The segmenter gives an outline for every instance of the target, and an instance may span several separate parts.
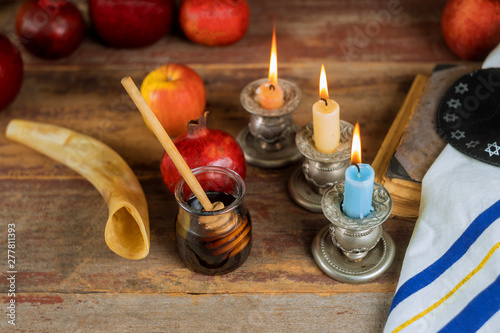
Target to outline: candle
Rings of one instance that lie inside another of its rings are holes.
[[[313,105],[313,118],[314,140],[316,149],[323,153],[333,153],[335,151],[340,139],[340,135],[339,104],[333,100],[329,98],[328,89],[324,65],[322,65],[321,70],[319,88],[319,92],[320,100]]]
[[[277,58],[276,43],[275,28],[273,25],[273,32],[271,52],[268,81],[262,84],[256,89],[256,93],[257,99],[261,107],[270,110],[281,108],[284,104],[284,94],[282,88],[278,85],[277,78]]]
[[[351,161],[354,165],[349,166],[346,170],[345,175],[345,179],[344,198],[342,206],[343,211],[346,216],[356,219],[366,217],[373,210],[372,206],[373,188],[375,174],[373,168],[368,164],[361,164],[361,150],[359,124],[357,122],[353,134],[353,138],[351,156]]]

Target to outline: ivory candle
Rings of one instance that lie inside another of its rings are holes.
[[[315,148],[322,153],[334,153],[340,140],[340,119],[339,115],[340,111],[339,104],[335,101],[329,98],[327,83],[324,65],[322,65],[321,69],[319,89],[320,100],[315,103],[312,108],[313,114],[313,124]]]

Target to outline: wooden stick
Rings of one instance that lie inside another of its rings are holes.
[[[207,196],[203,189],[172,141],[162,125],[158,120],[144,98],[131,78],[128,75],[121,80],[122,84],[148,124],[180,173],[183,178],[194,194],[206,211],[211,211],[215,208]]]

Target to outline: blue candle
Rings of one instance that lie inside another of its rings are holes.
[[[345,174],[344,200],[342,205],[343,213],[348,217],[357,219],[365,217],[373,210],[372,206],[373,188],[375,174],[373,168],[368,164],[358,164],[359,168],[359,172],[356,165],[352,165],[347,168]]]
[[[357,122],[353,131],[353,135],[351,151],[351,161],[352,165],[347,168],[345,174],[344,198],[342,206],[343,213],[350,218],[358,219],[366,217],[373,210],[372,205],[374,178],[375,174],[373,168],[368,164],[361,164],[361,146],[359,125]]]

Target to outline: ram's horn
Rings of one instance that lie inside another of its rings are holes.
[[[108,205],[109,215],[105,230],[105,241],[109,248],[117,254],[128,259],[141,259],[147,256],[150,246],[149,219],[146,199],[141,186],[133,172],[124,160],[112,149],[96,139],[70,130],[52,125],[18,120],[12,120],[7,127],[6,134],[7,138],[25,145],[69,167],[90,181],[101,194]]]

